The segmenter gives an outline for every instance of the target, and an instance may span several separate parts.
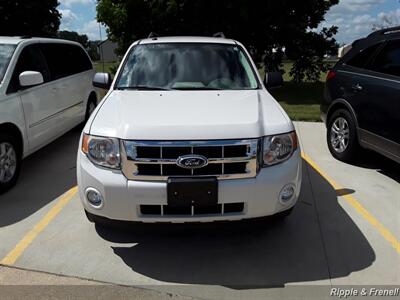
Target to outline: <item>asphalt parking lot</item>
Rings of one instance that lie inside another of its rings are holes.
[[[128,231],[96,227],[86,220],[76,192],[75,164],[77,147],[81,128],[77,128],[25,160],[18,185],[0,198],[0,263],[4,265],[108,283],[138,286],[158,291],[208,299],[258,298],[283,287],[316,285],[325,286],[350,285],[400,285],[400,166],[374,153],[364,152],[354,165],[344,164],[332,158],[326,146],[324,125],[320,123],[300,123],[296,124],[303,153],[303,183],[300,199],[292,215],[282,223],[269,222],[244,224],[210,225],[198,227],[178,226],[155,226]]]

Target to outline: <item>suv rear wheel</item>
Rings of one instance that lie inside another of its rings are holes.
[[[21,162],[20,154],[20,150],[17,142],[10,134],[6,133],[0,133],[0,194],[1,194],[7,191],[16,184],[19,174]]]
[[[354,157],[359,147],[357,139],[357,134],[355,122],[350,112],[344,109],[338,109],[331,115],[328,122],[327,131],[327,141],[328,147],[332,155],[339,160],[347,162],[351,161]]]

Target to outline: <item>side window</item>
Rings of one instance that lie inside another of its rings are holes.
[[[371,64],[368,69],[377,72],[389,75],[400,76],[400,39],[395,41],[389,41],[380,52],[376,57]]]
[[[67,44],[55,43],[50,44],[41,44],[42,50],[46,58],[50,71],[52,80],[55,80],[72,75],[91,69],[92,69],[92,65],[90,60],[86,54],[83,49],[78,46]]]
[[[71,71],[73,62],[71,62],[69,52],[67,48],[62,44],[53,43],[49,44],[41,44],[41,48],[43,53],[45,57],[50,70],[51,80],[55,80],[71,75],[72,73]]]
[[[376,52],[381,45],[381,43],[380,43],[369,47],[361,51],[350,59],[348,62],[346,62],[347,65],[359,68],[364,68]]]
[[[8,88],[7,93],[17,92],[20,88],[19,81],[19,76],[22,72],[27,71],[35,71],[40,72],[43,76],[44,82],[50,81],[50,74],[46,64],[46,62],[38,46],[36,45],[29,45],[23,49],[19,56],[16,66],[14,70],[10,84]]]
[[[74,73],[78,73],[92,69],[92,64],[88,56],[83,49],[78,46],[68,46],[71,47],[71,58],[74,62],[75,63],[71,64],[74,68]]]

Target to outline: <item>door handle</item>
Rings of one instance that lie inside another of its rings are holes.
[[[352,90],[353,90],[357,92],[364,90],[363,89],[363,88],[360,84],[356,84],[352,86]]]

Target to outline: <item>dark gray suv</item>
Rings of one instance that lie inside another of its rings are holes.
[[[356,41],[352,44],[350,49],[328,74],[326,84],[324,101],[321,106],[321,116],[327,126],[327,141],[330,151],[335,158],[344,161],[351,161],[357,153],[359,146],[376,151],[400,163],[400,27],[395,27],[374,32],[367,37]]]

